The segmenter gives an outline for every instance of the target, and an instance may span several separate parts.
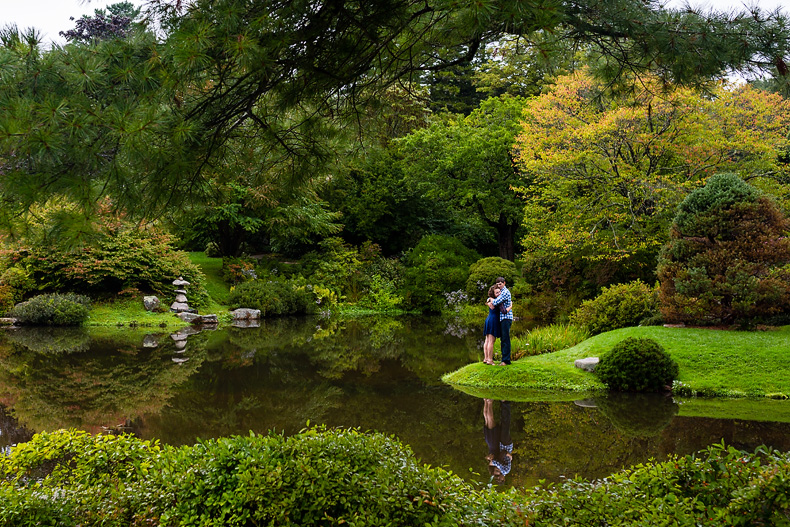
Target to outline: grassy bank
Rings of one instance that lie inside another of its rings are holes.
[[[651,338],[659,342],[678,363],[680,368],[678,381],[682,383],[681,394],[734,397],[769,397],[780,398],[790,396],[790,377],[787,373],[787,363],[790,358],[790,325],[777,330],[756,332],[742,332],[699,329],[648,327],[625,328],[597,335],[571,348],[553,353],[529,357],[516,361],[510,367],[488,366],[481,363],[470,364],[443,377],[445,382],[462,387],[467,391],[493,390],[501,394],[503,389],[525,392],[530,391],[600,392],[606,389],[594,375],[575,368],[574,363],[576,359],[601,355],[616,343],[628,337]]]

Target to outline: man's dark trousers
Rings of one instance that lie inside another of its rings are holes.
[[[510,319],[503,319],[501,322],[501,345],[502,361],[506,364],[511,364],[511,350],[510,331],[511,325],[513,321]]]

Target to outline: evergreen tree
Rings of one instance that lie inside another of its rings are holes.
[[[774,315],[790,315],[790,240],[787,236],[790,223],[771,199],[733,174],[718,174],[710,179],[705,187],[691,193],[679,207],[670,233],[671,239],[663,249],[659,260],[658,275],[661,284],[659,293],[662,314],[667,322],[703,325],[717,324],[750,323]]]
[[[782,15],[754,11],[732,16],[668,10],[640,0],[577,0],[559,4],[554,0],[476,0],[472,3],[443,0],[330,0],[325,2],[244,0],[149,0],[147,15],[161,31],[162,39],[141,31],[122,38],[75,40],[65,47],[43,52],[35,39],[3,37],[0,52],[0,169],[3,173],[0,196],[11,207],[4,214],[65,194],[88,212],[101,194],[114,196],[118,206],[142,215],[156,215],[164,208],[205,195],[213,168],[232,163],[232,146],[237,140],[264,145],[263,165],[276,166],[282,186],[328,172],[348,145],[343,134],[355,128],[368,104],[395,83],[411,85],[426,73],[469,63],[487,44],[507,34],[528,36],[537,30],[555,31],[569,41],[590,43],[603,58],[601,72],[614,80],[632,79],[632,72],[654,71],[665,82],[700,83],[736,68],[775,68],[780,74],[786,71],[790,25]]]

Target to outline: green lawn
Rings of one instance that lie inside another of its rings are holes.
[[[84,325],[89,326],[101,326],[105,327],[126,326],[147,328],[156,327],[174,327],[185,326],[184,322],[176,317],[169,311],[158,313],[145,311],[141,298],[120,298],[110,302],[102,302],[93,304],[88,319]]]
[[[553,353],[523,358],[509,366],[487,366],[481,363],[470,364],[443,377],[444,381],[470,392],[493,390],[501,394],[504,388],[525,391],[546,390],[577,393],[603,391],[605,388],[594,375],[575,368],[574,359],[599,356],[625,337],[648,337],[657,340],[680,365],[679,380],[685,387],[685,391],[707,396],[746,397],[790,397],[790,325],[774,331],[749,332],[657,327],[637,327],[620,329],[595,336],[571,348]]]
[[[206,278],[205,286],[212,300],[215,304],[222,305],[226,304],[230,290],[228,283],[223,280],[221,271],[222,265],[222,258],[215,258],[209,257],[203,252],[190,252],[189,257],[190,261],[199,266]]]

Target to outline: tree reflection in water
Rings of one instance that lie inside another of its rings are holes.
[[[199,438],[275,431],[293,434],[309,424],[359,428],[396,435],[427,463],[444,466],[483,485],[490,480],[487,463],[482,462],[483,402],[440,383],[441,374],[480,359],[479,332],[474,328],[461,338],[445,333],[443,321],[421,317],[373,318],[343,321],[312,318],[286,318],[262,321],[260,328],[230,329],[190,335],[183,353],[178,353],[168,333],[155,337],[123,331],[107,336],[91,333],[88,346],[80,335],[50,337],[37,335],[5,337],[0,344],[0,399],[23,426],[35,431],[74,427],[94,432],[130,428],[139,436],[172,444],[192,444]],[[724,439],[728,444],[751,449],[763,443],[790,451],[790,424],[677,417],[677,405],[669,398],[623,398],[592,399],[584,403],[562,402],[510,403],[510,426],[515,460],[504,485],[533,485],[540,479],[555,481],[578,474],[589,478],[603,477],[620,468],[673,453],[687,454]]]

